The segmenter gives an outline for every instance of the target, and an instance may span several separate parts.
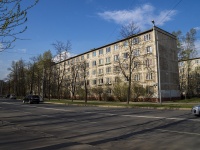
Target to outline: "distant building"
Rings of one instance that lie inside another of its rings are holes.
[[[133,84],[137,83],[145,88],[148,87],[147,92],[153,92],[152,101],[159,101],[159,97],[161,96],[162,100],[176,99],[180,97],[179,84],[179,76],[178,63],[177,52],[176,37],[173,35],[157,27],[153,27],[153,28],[135,35],[91,50],[65,60],[56,65],[61,65],[66,64],[65,68],[66,70],[65,78],[71,78],[72,74],[72,66],[78,64],[85,62],[87,63],[87,86],[91,89],[95,87],[100,87],[110,89],[108,92],[112,96],[112,89],[118,78],[119,78],[125,83],[127,83],[127,79],[125,79],[119,67],[119,61],[126,61],[129,56],[129,46],[132,48],[134,57],[134,63],[133,67],[132,80]],[[127,41],[132,39],[132,45],[127,45]],[[145,95],[139,98],[146,99]],[[129,66],[128,62],[124,67]],[[84,78],[80,78],[79,82]],[[159,84],[160,86],[160,93],[159,90]]]
[[[200,58],[198,57],[199,58],[194,58],[186,60],[180,60],[179,63],[179,70],[180,88],[181,92],[183,96],[199,96],[200,94]]]

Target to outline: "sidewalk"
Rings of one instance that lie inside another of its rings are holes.
[[[49,103],[58,104],[67,105],[84,106],[89,106],[104,107],[121,108],[135,108],[152,109],[160,109],[177,110],[191,110],[192,107],[199,104],[198,102],[187,103],[173,102],[163,102],[162,104],[153,102],[130,102],[128,106],[126,103],[127,102],[114,102],[96,101],[89,101],[85,104],[83,100],[74,100],[74,102],[72,102],[69,100],[64,100],[58,101],[59,100],[55,101],[46,101],[43,103]]]

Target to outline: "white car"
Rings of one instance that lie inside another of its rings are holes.
[[[192,114],[196,115],[200,115],[200,105],[195,105],[197,106],[193,106],[192,111],[191,109]]]

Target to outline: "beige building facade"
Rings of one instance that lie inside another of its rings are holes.
[[[86,72],[87,85],[90,89],[96,87],[108,88],[108,86],[110,90],[109,92],[112,96],[112,88],[116,82],[119,78],[125,83],[127,83],[128,78],[126,78],[122,72],[127,73],[131,70],[132,84],[136,83],[144,87],[148,87],[151,92],[153,92],[152,99],[155,101],[171,99],[176,99],[180,97],[179,82],[179,76],[178,63],[177,52],[176,37],[173,35],[159,28],[154,26],[153,28],[148,30],[124,39],[91,50],[73,57],[67,59],[57,64],[61,65],[65,63],[65,71],[66,69],[65,77],[69,79],[75,74],[72,71],[72,66],[75,65],[86,63]],[[131,57],[132,61],[131,67],[129,66],[130,62]],[[81,78],[81,74],[76,75]],[[77,74],[80,69],[77,68]],[[144,95],[142,98],[145,99]]]
[[[200,94],[200,58],[198,57],[199,58],[194,58],[186,60],[180,60],[179,63],[179,72],[180,86],[180,90],[182,94],[182,96],[199,96]]]

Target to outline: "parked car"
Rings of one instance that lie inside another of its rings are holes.
[[[8,94],[4,97],[6,98],[10,98],[10,94]]]
[[[12,99],[16,99],[16,96],[13,94],[11,94],[9,98]]]
[[[26,96],[23,100],[23,103],[27,103],[32,104],[30,103],[35,103],[39,104],[40,102],[40,96],[36,95],[30,95]]]
[[[199,116],[200,114],[200,105],[195,105],[197,106],[193,106],[193,108],[191,110],[192,114],[197,115]]]

